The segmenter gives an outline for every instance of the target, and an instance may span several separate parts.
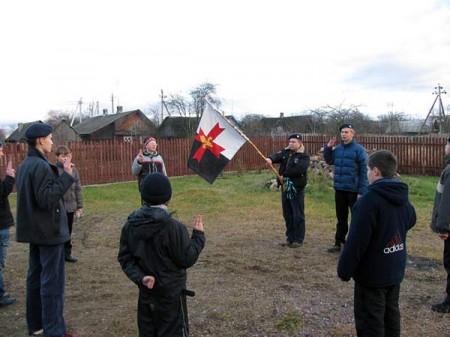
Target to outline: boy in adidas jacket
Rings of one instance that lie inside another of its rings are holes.
[[[397,167],[397,159],[390,151],[382,150],[370,154],[368,161],[368,178],[370,185],[367,191],[356,203],[353,209],[349,234],[339,261],[337,271],[340,278],[344,281],[349,281],[351,277],[355,280],[354,299],[354,307],[355,323],[358,336],[400,336],[400,321],[399,298],[400,284],[404,277],[406,261],[406,232],[416,224],[416,214],[414,208],[408,200],[408,185],[394,178]]]

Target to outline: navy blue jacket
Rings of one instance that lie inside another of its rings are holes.
[[[17,241],[22,242],[40,245],[54,245],[64,243],[70,239],[66,211],[63,200],[63,196],[74,182],[74,178],[65,171],[59,176],[57,167],[49,162],[42,152],[30,145],[26,159],[19,166],[16,176],[17,203],[16,232]]]
[[[326,145],[324,147],[324,158],[327,163],[335,166],[334,177],[334,186],[335,190],[348,191],[362,195],[366,190],[368,185],[367,172],[367,154],[365,149],[354,139],[348,144],[344,144],[342,141],[334,150]]]
[[[396,179],[382,178],[374,182],[363,196],[357,200],[352,211],[352,217],[349,234],[339,261],[337,271],[339,277],[346,282],[352,277],[356,282],[369,287],[384,287],[398,284],[403,280],[406,261],[406,232],[416,224],[416,214],[414,208],[408,200],[408,185]]]

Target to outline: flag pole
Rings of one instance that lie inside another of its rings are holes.
[[[227,119],[223,113],[222,113],[217,109],[206,99],[205,99],[207,103],[211,105],[212,108],[216,110],[229,125],[242,136],[245,140],[249,142],[259,155],[265,160],[267,158],[257,147],[244,133],[231,122]],[[281,181],[281,177],[275,167],[271,164],[269,164],[269,165],[272,170]]]

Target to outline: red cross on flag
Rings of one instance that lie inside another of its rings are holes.
[[[201,118],[189,157],[187,166],[211,184],[212,184],[217,177],[222,171],[235,154],[246,141],[246,137],[231,125],[230,122],[207,101],[203,114]]]

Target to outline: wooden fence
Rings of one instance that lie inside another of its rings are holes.
[[[81,179],[83,185],[99,184],[135,180],[131,172],[131,164],[142,145],[136,141],[130,142],[108,140],[104,141],[84,142],[71,142],[66,145],[72,150],[74,162],[79,171]],[[443,167],[444,146],[447,142],[445,137],[428,136],[418,137],[392,136],[358,136],[358,142],[370,151],[384,149],[390,150],[398,156],[400,174],[424,175],[439,175]],[[164,159],[169,176],[181,176],[195,174],[186,166],[193,139],[158,139],[159,151]],[[265,161],[248,141],[237,153],[225,169],[226,171],[247,170],[255,170],[267,168]],[[27,145],[22,143],[18,144],[11,144],[5,143],[4,148],[6,155],[0,162],[0,173],[3,178],[7,159],[11,159],[15,169],[26,156]],[[253,137],[251,140],[264,155],[269,155],[281,149],[287,145],[287,140],[285,136],[265,137]],[[329,136],[306,134],[304,138],[305,147],[311,155],[318,154],[323,145],[329,141]],[[53,152],[48,156],[51,162],[55,162],[55,156]],[[54,149],[60,144],[55,144]]]

